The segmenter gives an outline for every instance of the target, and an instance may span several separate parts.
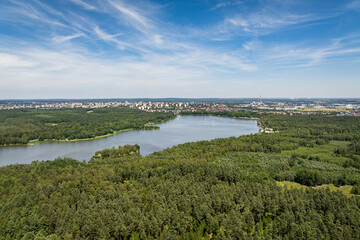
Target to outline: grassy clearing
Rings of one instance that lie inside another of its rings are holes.
[[[316,189],[321,188],[327,188],[327,187],[332,191],[340,191],[345,194],[345,195],[349,197],[352,196],[357,196],[355,195],[350,193],[353,187],[353,186],[348,185],[337,187],[332,184],[327,184],[323,185],[314,187],[312,187]]]
[[[321,145],[316,145],[312,148],[308,147],[300,147],[294,150],[286,150],[281,153],[285,154],[289,154],[287,155],[295,154],[304,158],[308,158],[310,157],[314,158],[318,158],[317,161],[332,163],[337,164],[343,164],[348,158],[341,156],[335,155],[334,150],[341,146],[345,146],[349,144],[351,142],[345,141],[331,141],[327,144]]]
[[[285,187],[288,189],[294,188],[297,189],[304,189],[304,190],[308,188],[307,186],[303,185],[302,185],[298,183],[287,181],[276,181],[276,183],[278,186]]]
[[[350,193],[353,187],[354,186],[347,185],[338,187],[333,185],[334,184],[323,184],[325,185],[320,185],[315,187],[311,187],[312,188],[314,189],[329,188],[331,192],[332,191],[339,191],[341,192],[348,197],[354,196],[358,196]],[[310,187],[303,185],[302,185],[298,183],[287,181],[276,181],[276,184],[281,187],[285,187],[288,189],[294,188],[297,189],[302,189],[304,190]]]

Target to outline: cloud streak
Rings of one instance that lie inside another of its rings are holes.
[[[96,8],[96,7],[89,4],[81,0],[69,0],[72,2],[88,10],[95,10]]]
[[[76,33],[78,34],[75,34],[67,36],[57,36],[53,37],[53,39],[55,42],[59,42],[60,43],[64,42],[77,38],[84,36],[84,34],[80,33]]]
[[[243,1],[236,0],[234,1],[221,1],[214,6],[210,9],[212,11],[220,9],[220,8],[231,7],[240,5],[244,3]]]
[[[150,28],[150,24],[148,19],[146,18],[136,10],[124,5],[123,3],[118,1],[108,0],[109,4],[113,7],[119,12],[123,15],[124,15],[126,19],[127,19],[137,28],[142,31],[145,29]]]

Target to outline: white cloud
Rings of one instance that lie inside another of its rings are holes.
[[[211,11],[216,10],[220,8],[232,6],[235,6],[243,4],[243,1],[235,0],[231,0],[233,1],[224,1],[218,2],[215,6],[210,9]]]
[[[283,28],[302,23],[312,22],[313,21],[318,20],[318,18],[311,15],[305,15],[283,14],[278,15],[276,14],[271,14],[264,12],[259,12],[257,13],[253,13],[248,16],[236,15],[238,16],[229,17],[224,20],[224,25],[221,27],[223,32],[235,31],[235,35],[237,34],[241,35],[242,32],[248,34],[252,34],[260,36],[262,35],[266,35],[275,31],[277,31]]]
[[[37,63],[35,62],[30,60],[26,60],[16,55],[4,53],[0,53],[0,68],[5,69],[5,68],[22,67],[26,68],[35,66]]]
[[[231,11],[224,16],[224,20],[216,26],[208,28],[200,34],[212,35],[211,39],[219,39],[240,36],[263,36],[286,29],[293,28],[300,25],[303,27],[320,21],[338,16],[342,14],[344,10],[340,8],[332,9],[329,8],[327,11],[321,11],[321,9],[314,8],[312,9],[306,8],[307,4],[301,1],[288,1],[262,0],[259,4],[251,6],[251,9],[248,9],[246,4],[237,11]],[[220,6],[226,6],[233,1],[224,1],[217,4]]]
[[[95,10],[96,8],[96,7],[85,2],[81,0],[68,0],[70,1],[78,5],[79,5],[84,8],[88,10]]]
[[[277,66],[288,68],[298,68],[309,67],[328,63],[335,60],[335,58],[344,57],[352,57],[355,59],[359,57],[360,49],[357,45],[353,46],[353,41],[357,39],[357,35],[353,36],[349,36],[341,38],[329,39],[331,40],[315,45],[306,45],[299,43],[286,43],[282,44],[274,43],[267,43],[259,41],[253,41],[245,43],[243,46],[247,51],[252,51],[252,57],[262,65]]]
[[[109,34],[104,31],[97,26],[95,26],[94,31],[98,38],[95,40],[102,40],[110,44],[115,44],[116,47],[121,50],[128,50],[139,53],[144,54],[144,53],[148,53],[149,51],[143,47],[136,44],[137,43],[132,43],[125,41],[118,40],[117,37],[122,35],[121,33],[115,34]]]
[[[168,89],[178,89],[180,88],[203,91],[203,84],[209,84],[209,80],[214,79],[214,74],[229,73],[236,73],[240,71],[254,71],[256,67],[243,62],[236,57],[223,52],[209,51],[205,49],[193,49],[186,52],[166,55],[160,54],[148,54],[140,59],[137,57],[120,57],[116,60],[104,58],[101,56],[93,56],[91,53],[85,54],[76,53],[75,49],[70,49],[66,51],[60,51],[48,50],[36,48],[37,49],[18,49],[14,55],[10,55],[2,54],[0,58],[0,68],[2,73],[2,79],[6,79],[10,81],[0,81],[0,89],[14,89],[18,87],[20,89],[51,89],[56,88],[61,89],[65,87],[72,89],[82,88],[91,89],[101,88],[106,89],[111,92],[116,89],[124,94],[136,92],[136,88],[158,91]],[[11,71],[11,67],[16,67],[17,71]],[[23,59],[32,59],[33,62],[28,62]],[[93,89],[92,94],[97,91]],[[227,80],[224,76],[223,80]]]
[[[360,11],[360,0],[355,0],[351,2],[346,6],[346,7],[351,10]]]
[[[146,14],[140,12],[140,10],[133,8],[130,7],[119,1],[108,0],[109,4],[119,12],[135,27],[139,30],[143,32],[147,32],[149,28],[151,28],[150,20],[144,16]]]
[[[84,34],[80,33],[76,34],[75,34],[67,36],[57,36],[53,37],[53,40],[56,42],[60,42],[60,43],[68,41],[79,37],[84,36]]]
[[[48,15],[54,15],[58,16],[63,14],[53,9],[42,3],[37,2],[41,9],[29,3],[17,1],[11,1],[11,5],[4,7],[0,15],[0,19],[2,19],[5,21],[9,21],[20,22],[26,25],[35,24],[31,21],[29,19],[46,24],[62,27],[68,27],[57,19]]]
[[[159,35],[155,34],[154,37],[154,41],[157,45],[161,45],[163,42],[162,35]]]
[[[112,34],[109,34],[102,30],[97,26],[94,28],[94,32],[96,33],[100,40],[101,39],[105,41],[113,41],[117,43],[120,42],[115,38],[122,35],[121,33],[110,35]]]

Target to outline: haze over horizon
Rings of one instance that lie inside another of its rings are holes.
[[[264,98],[360,98],[360,0],[330,1],[263,0],[253,1],[239,0],[219,1],[215,0],[175,1],[75,0],[54,1],[36,0],[2,0],[0,4],[0,99],[83,98],[164,98],[168,97],[191,98],[254,98],[262,94]]]

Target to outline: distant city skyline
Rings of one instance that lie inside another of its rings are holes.
[[[2,0],[0,4],[0,99],[39,99],[134,98],[258,98],[261,94],[263,98],[360,98],[360,0],[283,1],[279,0],[239,0],[219,1],[215,0],[173,1],[77,0]]]

